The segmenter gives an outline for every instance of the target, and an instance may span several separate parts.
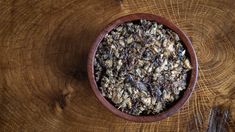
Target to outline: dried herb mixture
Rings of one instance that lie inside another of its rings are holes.
[[[150,115],[157,114],[165,110],[181,96],[182,91],[186,89],[187,85],[187,77],[192,68],[186,50],[183,45],[182,42],[177,34],[162,24],[146,20],[141,20],[137,21],[129,22],[120,25],[107,34],[105,36],[99,45],[95,56],[94,69],[95,79],[100,90],[103,96],[111,102],[115,107],[124,112],[133,115]]]

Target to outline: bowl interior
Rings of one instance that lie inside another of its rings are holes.
[[[139,122],[147,122],[158,121],[163,119],[171,115],[177,111],[177,110],[183,106],[190,96],[195,86],[197,78],[198,70],[198,65],[196,55],[191,43],[191,42],[187,36],[176,26],[172,23],[165,19],[165,18],[151,14],[141,13],[136,13],[138,14],[133,14],[125,16],[124,16],[113,21],[109,24],[99,33],[90,50],[88,58],[88,62],[87,66],[88,76],[91,86],[91,87],[99,101],[107,108],[113,113],[119,116],[128,120]],[[101,94],[97,86],[94,75],[94,60],[96,51],[98,46],[102,40],[104,36],[117,26],[123,23],[137,20],[141,20],[139,19],[144,19],[157,22],[162,24],[166,26],[170,29],[177,33],[186,49],[189,55],[189,58],[192,66],[192,70],[189,79],[188,85],[186,89],[183,93],[182,97],[178,100],[170,107],[162,112],[156,115],[136,116],[125,113],[119,110],[115,107],[107,100]]]

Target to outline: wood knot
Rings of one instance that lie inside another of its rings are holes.
[[[67,87],[66,89],[62,90],[62,91],[58,97],[56,98],[54,106],[54,111],[57,113],[61,113],[66,106],[70,103],[72,95],[74,91],[75,90],[71,87]]]

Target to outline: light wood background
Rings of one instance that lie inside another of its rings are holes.
[[[121,2],[117,0],[0,0],[0,131],[57,131],[129,131],[166,131],[170,132],[175,131],[205,131],[207,128],[209,112],[212,106],[229,102],[231,113],[231,121],[228,123],[230,131],[234,131],[235,111],[235,0],[229,0],[124,0]],[[190,99],[182,109],[172,116],[160,122],[146,123],[137,123],[124,120],[114,115],[103,107],[97,100],[91,90],[88,81],[86,73],[86,62],[88,50],[97,33],[100,30],[111,21],[121,16],[133,13],[139,13],[141,12],[150,13],[162,16],[173,22],[192,38],[193,46],[195,48],[199,63],[199,75],[196,89]]]

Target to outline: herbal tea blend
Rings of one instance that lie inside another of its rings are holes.
[[[183,45],[182,42],[177,34],[168,28],[158,23],[146,20],[140,20],[138,21],[128,22],[120,25],[107,34],[106,35],[99,45],[95,56],[94,69],[95,79],[98,87],[103,96],[112,103],[115,107],[124,112],[133,115],[150,115],[157,114],[165,110],[180,97],[187,86],[187,77],[192,68],[186,50]]]

